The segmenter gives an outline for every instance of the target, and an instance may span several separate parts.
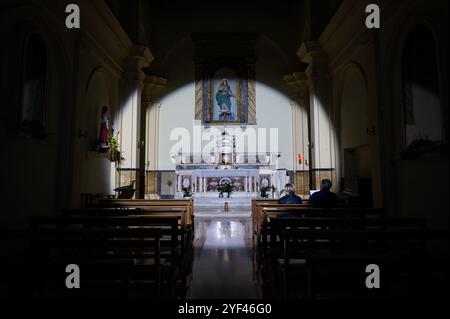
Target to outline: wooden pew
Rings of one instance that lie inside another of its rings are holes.
[[[330,208],[324,208],[307,206],[291,205],[271,204],[269,205],[264,205],[258,206],[255,221],[254,230],[254,244],[257,249],[261,242],[263,232],[265,232],[268,226],[269,217],[288,215],[303,218],[311,217],[316,218],[322,217],[323,218],[384,218],[385,214],[385,210],[383,209],[367,208],[352,206],[341,205]]]
[[[255,225],[259,224],[258,223],[257,216],[259,206],[261,206],[273,204],[278,204],[278,200],[276,199],[269,199],[253,198],[251,202],[251,211],[253,230],[253,234],[254,234],[256,230]]]
[[[383,218],[352,218],[339,216],[326,218],[320,217],[304,217],[300,215],[296,217],[290,216],[287,218],[281,217],[275,213],[274,215],[269,215],[268,219],[270,222],[266,223],[260,237],[260,241],[256,249],[256,258],[255,263],[257,264],[256,273],[260,283],[266,281],[267,276],[271,277],[275,281],[274,269],[278,269],[278,261],[283,255],[283,240],[281,233],[286,230],[294,230],[299,232],[313,230],[350,230],[397,229],[416,229],[424,230],[426,226],[425,219],[392,219],[388,220]],[[305,250],[310,249],[314,251],[322,249],[322,246],[329,247],[329,242],[318,242],[302,243]]]
[[[96,208],[142,208],[152,206],[175,207],[186,207],[188,214],[187,224],[193,224],[194,208],[194,199],[158,199],[154,200],[134,199],[105,199],[100,201],[96,204],[91,205],[91,207]]]
[[[172,284],[178,270],[177,251],[177,241],[179,222],[179,217],[174,216],[162,217],[149,216],[91,217],[37,217],[31,218],[31,249],[33,253],[33,259],[41,260],[44,267],[60,264],[67,261],[74,260],[85,265],[87,269],[95,269],[110,262],[113,278],[121,282],[122,291],[131,284],[146,282],[154,288],[156,297],[161,297],[161,285],[167,281],[171,294],[173,290]],[[97,274],[102,279],[104,274],[93,271],[91,276],[94,280]],[[164,239],[168,226],[170,234],[169,239]],[[165,276],[161,277],[161,271],[169,269]],[[164,246],[171,247],[164,253]],[[129,279],[124,285],[126,275]]]
[[[290,230],[304,231],[313,230],[374,230],[401,229],[426,230],[426,220],[422,218],[410,218],[396,219],[374,218],[316,218],[308,217],[286,218],[281,218],[278,216],[273,216],[268,218],[270,219],[270,225],[262,235],[263,247],[271,250],[276,256],[280,248],[280,244],[284,241],[281,235],[283,231]],[[268,245],[270,237],[270,245]]]
[[[180,224],[181,230],[180,228],[181,241],[183,249],[187,249],[191,247],[192,243],[191,236],[191,230],[187,220],[187,211],[186,207],[176,207],[154,206],[149,207],[132,209],[132,208],[123,209],[109,208],[68,209],[63,210],[62,213],[65,216],[83,216],[87,217],[100,216],[106,217],[123,216],[129,216],[166,217],[175,216],[179,217]]]
[[[350,204],[340,203],[333,207],[322,207],[314,206],[308,203],[297,204],[291,205],[282,204],[278,204],[278,200],[272,199],[252,199],[252,217],[254,234],[258,233],[260,229],[259,228],[265,219],[264,212],[270,210],[274,212],[279,211],[282,213],[287,213],[295,211],[303,210],[303,209],[312,211],[310,213],[317,212],[325,212],[324,215],[327,216],[331,215],[326,211],[332,210],[336,210],[336,214],[338,214],[338,209],[344,210],[349,209],[355,209],[362,210],[364,209],[371,210],[374,212],[372,208],[359,205],[361,204]],[[380,209],[377,214],[381,214],[384,212]]]
[[[186,208],[186,223],[188,227],[190,237],[190,241],[193,241],[195,233],[194,226],[194,203],[193,199],[159,199],[155,200],[133,199],[105,199],[89,206],[92,208],[114,208],[131,209],[129,208],[150,210],[150,207],[159,207]]]
[[[253,198],[252,200],[251,211],[252,217],[254,224],[257,224],[258,214],[262,207],[269,207],[286,206],[310,208],[315,207],[307,202],[307,200],[304,200],[302,204],[291,205],[281,204],[278,203],[278,199],[271,199]],[[361,204],[357,204],[343,203],[341,202],[336,205],[336,207],[360,207],[362,208]]]
[[[358,297],[385,298],[388,291],[384,290],[377,294],[371,294],[365,286],[365,266],[374,263],[382,267],[384,279],[382,285],[394,283],[398,274],[405,273],[412,277],[421,268],[420,260],[426,260],[427,254],[427,241],[443,234],[438,234],[425,230],[422,223],[417,220],[398,220],[383,223],[382,228],[374,229],[292,229],[282,231],[283,251],[283,256],[280,262],[280,268],[282,280],[282,296],[287,298],[288,284],[294,282],[294,277],[302,279],[306,286],[305,290],[309,298],[315,298],[320,290],[320,285],[330,280],[330,276],[336,280],[330,287],[349,293],[347,297]],[[303,278],[298,274],[304,274]],[[412,280],[418,279],[408,277]]]
[[[177,256],[182,253],[178,247],[179,243],[178,236],[180,232],[180,216],[156,216],[152,215],[150,216],[65,216],[61,216],[34,217],[30,218],[30,223],[32,234],[37,233],[42,230],[55,228],[64,230],[70,230],[75,227],[80,227],[92,229],[100,228],[100,231],[120,234],[121,231],[139,227],[138,229],[143,227],[147,228],[151,227],[161,229],[164,235],[170,238],[170,241],[164,242],[170,249],[170,255],[173,263],[181,257]]]

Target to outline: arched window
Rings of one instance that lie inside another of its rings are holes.
[[[42,38],[36,34],[31,34],[28,38],[25,47],[22,66],[23,66],[23,76],[21,92],[21,110],[20,115],[21,125],[26,128],[35,129],[42,129],[44,113],[45,91],[47,72],[47,54],[45,45]]]
[[[439,90],[439,82],[437,64],[437,58],[435,42],[431,32],[425,25],[417,25],[410,33],[405,43],[402,55],[403,107],[404,107],[405,147],[410,148],[420,148],[434,145],[438,142],[442,141],[443,135],[443,127],[441,113],[441,104]]]

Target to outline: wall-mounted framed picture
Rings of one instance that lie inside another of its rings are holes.
[[[204,125],[212,125],[235,124],[239,125],[256,124],[255,86],[253,65],[249,65],[245,60],[235,59],[233,60],[215,60],[206,62],[197,67],[196,94],[196,119],[201,120]]]
[[[210,90],[209,99],[211,118],[211,122],[219,124],[224,123],[241,123],[241,83],[242,79],[240,79],[234,70],[230,68],[221,68],[215,72],[210,82]]]

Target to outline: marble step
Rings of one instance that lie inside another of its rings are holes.
[[[251,199],[249,198],[221,198],[215,197],[217,198],[200,199],[194,198],[194,206],[197,207],[223,207],[226,202],[228,203],[229,207],[250,207],[251,205]]]
[[[194,215],[197,217],[204,217],[208,218],[217,217],[238,218],[251,217],[251,207],[230,207],[230,210],[227,212],[224,211],[223,207],[195,207]]]

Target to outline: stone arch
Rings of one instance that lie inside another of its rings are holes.
[[[425,5],[418,0],[406,10],[400,12],[392,26],[392,30],[396,30],[396,34],[388,39],[381,54],[382,61],[379,90],[380,94],[381,116],[382,129],[380,129],[382,151],[385,157],[385,163],[383,163],[383,188],[386,195],[385,204],[392,216],[403,216],[400,214],[408,214],[408,216],[422,216],[428,210],[424,205],[411,202],[411,198],[418,196],[437,196],[435,189],[421,188],[422,185],[434,185],[440,181],[438,177],[446,159],[447,155],[441,152],[435,157],[425,158],[420,161],[403,161],[400,155],[404,149],[403,123],[403,115],[402,108],[403,96],[401,69],[402,52],[409,34],[416,25],[425,25],[430,31],[433,36],[437,54],[436,60],[439,70],[448,70],[448,20],[437,2],[429,2]],[[448,118],[448,73],[440,71],[438,75],[443,114],[442,118]],[[448,192],[448,183],[444,183],[437,191]],[[448,127],[445,127],[445,135],[448,141]],[[430,166],[430,160],[434,162]]]
[[[72,97],[73,78],[66,75],[72,74],[72,61],[69,54],[67,37],[56,26],[61,22],[49,11],[44,12],[31,4],[12,8],[4,12],[0,17],[0,35],[9,45],[2,50],[2,73],[0,85],[1,89],[4,93],[5,103],[11,107],[20,105],[21,93],[21,73],[17,71],[22,68],[24,51],[27,37],[31,34],[37,34],[42,40],[46,49],[47,61],[51,61],[47,66],[45,99],[43,123],[45,128],[42,140],[38,143],[23,137],[23,133],[15,122],[13,131],[4,140],[11,156],[4,165],[9,166],[11,172],[21,171],[20,177],[12,175],[6,178],[12,181],[11,189],[14,189],[14,181],[18,178],[30,188],[38,192],[37,200],[31,200],[27,191],[20,194],[6,194],[9,198],[26,203],[22,208],[26,215],[27,205],[32,205],[33,210],[37,207],[42,211],[68,206],[70,201],[71,177],[71,157],[72,151],[70,147],[73,134],[71,123],[75,102]],[[48,150],[40,158],[24,157],[20,163],[13,161],[14,154],[21,154],[24,150],[31,154],[43,147]],[[14,218],[19,218],[21,213],[19,212]]]
[[[118,125],[113,123],[115,109],[113,103],[112,85],[110,79],[109,73],[101,65],[93,68],[86,78],[85,84],[82,90],[83,94],[83,98],[78,111],[79,118],[78,119],[81,133],[86,134],[85,139],[81,139],[76,145],[76,164],[74,169],[76,176],[75,183],[76,193],[109,194],[114,184],[113,169],[114,164],[110,161],[108,152],[101,153],[96,150],[96,146],[99,138],[101,123],[102,107],[108,107],[109,126],[110,132],[114,125]]]
[[[60,23],[50,14],[44,16],[37,14],[38,10],[35,10],[32,5],[12,9],[4,13],[0,27],[2,38],[6,39],[9,44],[9,48],[4,51],[2,70],[4,70],[4,77],[2,80],[2,86],[9,86],[9,82],[15,82],[13,86],[16,90],[9,90],[6,99],[10,105],[17,105],[21,94],[20,89],[21,73],[16,71],[22,69],[23,57],[28,37],[32,34],[38,35],[43,41],[46,48],[47,60],[53,63],[48,63],[47,70],[47,89],[54,91],[52,95],[56,97],[54,102],[46,100],[46,106],[49,111],[52,105],[57,106],[61,106],[64,93],[68,93],[70,79],[64,77],[65,74],[70,74],[71,65],[66,45],[63,40],[64,36],[51,24]],[[64,118],[57,118],[57,123]],[[55,131],[55,126],[50,129]],[[55,101],[59,99],[59,103]]]
[[[443,65],[448,54],[445,50],[444,43],[448,40],[441,35],[447,34],[444,30],[445,22],[445,18],[439,10],[431,7],[424,10],[413,7],[408,11],[403,12],[402,17],[396,20],[398,22],[394,29],[399,30],[396,37],[391,37],[384,53],[384,63],[383,68],[384,72],[382,89],[384,92],[384,100],[390,100],[393,105],[401,106],[403,102],[402,91],[402,84],[401,65],[403,49],[410,33],[417,25],[423,25],[429,29],[434,41],[436,53],[437,69],[445,69],[446,65]],[[389,136],[396,136],[395,140],[391,141],[390,150],[397,151],[403,148],[404,142],[404,136],[403,132],[404,128],[402,124],[403,116],[403,112],[401,107],[394,107],[385,114],[390,118],[385,119],[389,126],[385,128],[389,131]],[[446,91],[448,80],[445,80],[445,75],[441,71],[438,78],[441,95],[441,105],[445,105],[448,99]],[[448,114],[448,110],[442,110],[445,112]]]
[[[368,136],[370,130],[369,125],[369,95],[366,76],[364,71],[360,65],[354,62],[349,62],[343,70],[342,84],[340,87],[336,120],[338,146],[337,150],[340,163],[338,172],[343,183],[343,190],[349,192],[356,194],[364,201],[371,201],[372,191],[372,162],[371,149]]]
[[[407,147],[414,146],[415,141],[419,143],[434,143],[443,141],[443,126],[444,124],[442,114],[441,91],[439,87],[439,77],[438,72],[436,42],[430,28],[423,24],[417,24],[409,33],[405,41],[401,57],[402,104],[401,111],[401,123],[396,123],[401,125],[403,136],[402,147]],[[417,62],[424,58],[424,63]]]

